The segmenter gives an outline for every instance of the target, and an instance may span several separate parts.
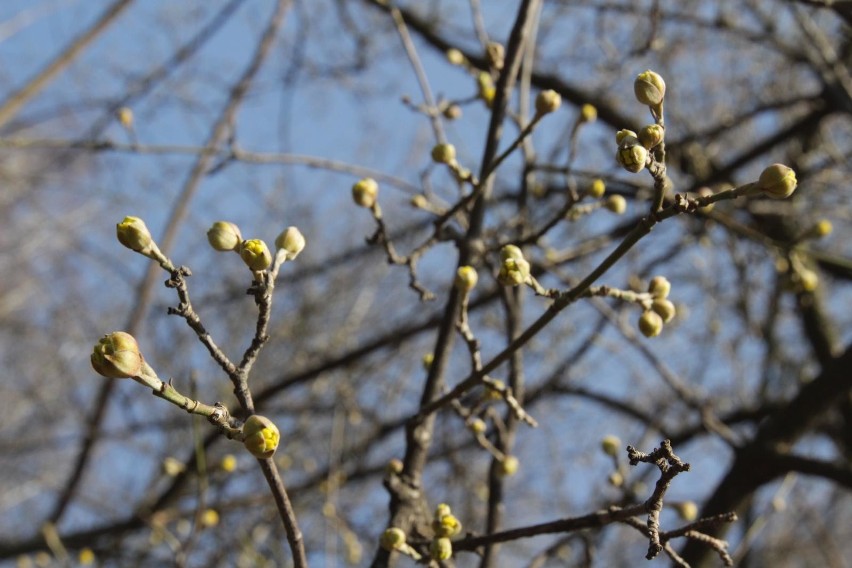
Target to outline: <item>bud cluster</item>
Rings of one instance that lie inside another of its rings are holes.
[[[669,323],[676,315],[676,310],[675,306],[671,301],[667,299],[671,288],[670,282],[664,276],[657,276],[651,279],[648,288],[648,293],[651,297],[651,300],[645,304],[645,310],[640,317],[638,323],[638,327],[643,335],[650,338],[659,335],[663,328],[664,324]]]
[[[501,263],[498,275],[498,281],[505,286],[516,286],[527,283],[530,279],[530,272],[531,268],[529,262],[524,258],[521,250],[516,245],[506,245],[501,249],[500,254]]]

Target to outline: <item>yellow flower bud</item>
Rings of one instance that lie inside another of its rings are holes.
[[[593,180],[589,187],[587,191],[587,195],[592,198],[597,199],[601,198],[605,193],[606,186],[604,180],[598,178]]]
[[[457,66],[460,66],[466,63],[466,58],[460,50],[453,48],[446,51],[446,57],[450,64]]]
[[[270,266],[272,261],[272,256],[265,242],[259,239],[251,239],[243,242],[240,251],[240,256],[251,271],[259,271],[264,270]]]
[[[611,456],[616,456],[621,449],[622,444],[620,439],[616,436],[612,435],[606,435],[601,441],[601,448],[604,453]]]
[[[161,467],[164,474],[170,477],[175,477],[185,471],[185,466],[183,462],[173,457],[169,456],[164,458]]]
[[[246,421],[243,426],[243,444],[253,456],[264,459],[269,458],[274,454],[279,444],[280,438],[280,434],[278,429],[272,421],[265,417],[257,415],[251,415]]]
[[[218,513],[215,509],[209,508],[203,511],[200,517],[200,525],[204,528],[208,528],[216,526],[219,522],[220,518]]]
[[[455,280],[455,287],[464,292],[470,292],[476,286],[478,279],[477,271],[471,266],[462,266],[457,270],[457,274]]]
[[[662,143],[664,139],[665,129],[661,126],[657,124],[652,124],[644,127],[640,130],[637,137],[644,148],[649,150]]]
[[[799,283],[803,291],[808,292],[814,292],[817,288],[819,284],[819,277],[817,273],[809,269],[803,269],[798,273]]]
[[[232,454],[227,454],[221,459],[219,467],[226,473],[230,473],[236,470],[238,463],[237,457]]]
[[[626,129],[621,130],[617,131],[615,137],[617,145],[621,146],[622,142],[629,139],[634,139],[638,141],[638,137],[636,133],[630,130]]]
[[[495,401],[502,400],[503,396],[500,392],[506,388],[505,383],[498,379],[493,381],[493,388],[491,384],[486,384],[486,399],[488,400]]]
[[[143,358],[139,350],[138,344],[133,336],[125,332],[114,332],[101,338],[94,348],[90,358],[92,366],[97,373],[108,378],[127,378],[138,376],[142,369],[143,363]]]
[[[434,560],[441,561],[450,559],[452,556],[452,544],[449,538],[441,537],[443,538],[437,538],[432,541],[430,545],[430,557]]]
[[[352,186],[352,192],[353,198],[356,204],[362,207],[369,208],[373,206],[377,199],[379,188],[378,184],[373,178],[363,178]]]
[[[498,274],[498,281],[505,286],[517,286],[526,283],[530,276],[530,265],[524,258],[509,258],[503,261]]]
[[[462,117],[463,112],[461,107],[457,104],[451,104],[444,109],[443,114],[444,117],[449,120],[456,120]]]
[[[452,537],[460,534],[462,528],[462,524],[455,516],[448,512],[439,516],[436,515],[435,519],[432,524],[436,537]]]
[[[116,112],[116,116],[120,123],[123,127],[128,129],[132,128],[134,120],[134,116],[132,110],[127,107],[120,107]]]
[[[504,63],[505,50],[502,44],[491,41],[486,46],[486,58],[491,69],[502,70]]]
[[[678,514],[684,521],[691,522],[697,519],[698,515],[698,506],[692,501],[687,501],[683,502],[680,502],[673,505]]]
[[[422,356],[422,365],[424,370],[429,371],[434,360],[434,353],[428,353]]]
[[[520,463],[517,457],[512,455],[506,455],[499,465],[498,474],[504,477],[510,477],[516,474],[519,468]]]
[[[242,242],[242,237],[238,226],[233,223],[226,221],[216,221],[207,232],[208,241],[213,248],[218,251],[234,251],[238,250]]]
[[[663,327],[663,320],[661,316],[654,311],[648,310],[643,313],[639,319],[638,326],[642,334],[646,337],[651,338],[659,335]]]
[[[148,252],[153,242],[152,236],[143,220],[137,217],[130,216],[126,216],[123,221],[117,224],[117,237],[120,243],[126,247],[134,251],[144,253]]]
[[[477,81],[478,97],[482,99],[486,104],[486,106],[490,107],[496,94],[496,89],[491,75],[487,72],[483,71],[477,77]]]
[[[639,74],[634,81],[634,92],[637,100],[642,104],[650,106],[659,106],[663,101],[666,90],[666,86],[662,77],[654,71],[648,70]]]
[[[637,141],[636,143],[628,143],[622,142],[616,154],[616,161],[626,170],[633,173],[637,173],[644,169],[648,158],[648,150]]]
[[[78,563],[82,566],[88,566],[94,564],[96,558],[94,552],[91,548],[85,547],[80,550],[78,556]]]
[[[586,103],[582,105],[580,111],[580,121],[584,123],[589,123],[594,122],[597,118],[597,109],[594,105]]]
[[[392,527],[387,529],[386,529],[380,538],[380,544],[382,548],[388,551],[398,550],[406,544],[406,535],[402,530],[396,527]]]
[[[385,472],[389,475],[398,475],[402,473],[404,468],[403,462],[397,458],[393,458],[387,462]]]
[[[627,205],[626,201],[624,197],[620,195],[610,195],[604,203],[604,206],[610,211],[618,215],[625,213]]]
[[[455,162],[456,158],[456,151],[454,145],[447,143],[442,143],[434,146],[431,152],[431,157],[436,163],[451,164]]]
[[[286,260],[294,260],[304,248],[306,244],[306,239],[296,226],[290,226],[277,237],[275,241],[275,245],[278,250],[286,251]]]
[[[676,316],[676,309],[674,304],[670,300],[659,298],[652,300],[651,309],[661,317],[664,324],[669,322]]]
[[[560,94],[551,89],[549,89],[539,93],[536,98],[535,105],[536,114],[542,116],[554,112],[560,108],[562,99]]]
[[[648,288],[648,292],[656,298],[660,298],[664,299],[668,297],[671,289],[671,285],[667,278],[663,276],[656,276],[651,279]]]
[[[476,418],[469,423],[469,428],[473,433],[478,435],[486,433],[487,427],[485,421],[480,418]]]
[[[621,487],[624,483],[624,479],[622,474],[617,471],[613,471],[615,472],[610,473],[608,477],[608,483],[614,487]]]
[[[833,225],[828,219],[822,219],[818,221],[814,227],[814,232],[816,236],[820,238],[827,236],[833,232]]]
[[[757,185],[760,191],[772,198],[779,199],[787,198],[795,191],[797,184],[795,172],[790,168],[782,164],[776,163],[764,169],[759,178]]]

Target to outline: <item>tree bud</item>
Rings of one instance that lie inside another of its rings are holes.
[[[226,221],[216,221],[207,232],[207,237],[210,244],[215,250],[224,252],[229,251],[238,251],[242,241],[242,237],[238,226],[233,223]]]
[[[452,543],[449,538],[441,537],[433,540],[430,544],[430,557],[434,560],[441,561],[450,559],[452,556]]]
[[[626,129],[621,130],[617,131],[615,137],[617,146],[620,146],[624,140],[629,138],[636,139],[638,142],[638,137],[636,133],[630,130]]]
[[[638,138],[643,147],[649,150],[662,143],[664,139],[665,129],[661,126],[657,124],[644,126],[638,133]]]
[[[153,242],[152,236],[143,220],[137,217],[130,216],[126,216],[123,221],[117,224],[117,237],[120,243],[126,247],[136,252],[146,253],[150,248]]]
[[[656,276],[651,279],[648,288],[648,292],[656,298],[660,298],[664,299],[668,297],[671,289],[671,285],[667,278],[663,276]]]
[[[466,63],[466,58],[463,53],[459,49],[452,48],[446,51],[446,56],[448,61],[451,65],[460,66]]]
[[[610,211],[618,215],[625,213],[627,205],[626,200],[623,196],[619,195],[610,195],[604,203],[604,206]]]
[[[272,256],[265,242],[259,239],[251,239],[243,242],[240,251],[240,256],[248,267],[253,271],[259,271],[264,270],[270,266],[272,261]]]
[[[789,197],[795,191],[797,184],[795,172],[790,168],[782,164],[776,163],[764,169],[759,178],[757,184],[759,189],[768,196],[775,199],[781,199]]]
[[[199,520],[200,524],[203,528],[210,528],[216,526],[220,520],[220,515],[215,509],[209,508],[203,511],[201,515]]]
[[[470,422],[468,426],[471,431],[477,435],[486,433],[487,427],[485,421],[480,418],[475,418]]]
[[[634,92],[637,100],[642,104],[650,106],[659,106],[663,101],[666,90],[666,86],[662,77],[654,71],[648,70],[639,74],[634,81]]]
[[[517,457],[512,455],[506,455],[503,460],[499,464],[499,468],[498,472],[501,476],[506,477],[510,477],[516,474],[519,468],[519,461]]]
[[[649,309],[642,314],[638,322],[638,326],[641,333],[646,337],[651,338],[659,335],[663,327],[663,320],[659,314]]]
[[[90,359],[93,369],[99,374],[107,378],[129,378],[140,375],[143,365],[143,358],[139,350],[138,344],[134,337],[128,333],[119,331],[103,336],[94,347]]]
[[[490,67],[498,71],[503,69],[504,63],[505,51],[502,44],[492,41],[487,44],[486,49],[486,58]]]
[[[391,551],[399,549],[406,543],[406,535],[402,530],[396,527],[393,527],[386,529],[380,538],[380,544],[382,548],[388,551]]]
[[[275,245],[278,250],[286,251],[286,260],[294,260],[304,248],[306,244],[306,240],[298,228],[294,226],[290,226],[276,238]]]
[[[476,286],[478,279],[477,271],[471,266],[462,266],[457,270],[457,274],[455,280],[455,286],[460,290],[464,292],[470,292]]]
[[[463,112],[461,107],[457,104],[451,104],[444,109],[443,114],[444,117],[449,120],[456,120],[462,117]]]
[[[554,112],[560,108],[562,100],[561,95],[552,89],[548,89],[539,93],[536,98],[535,105],[536,114],[542,116]]]
[[[490,108],[496,94],[496,88],[489,72],[481,71],[477,77],[477,81],[478,97],[482,99],[489,108]]]
[[[352,192],[353,198],[356,204],[362,207],[369,208],[373,206],[376,202],[379,189],[377,182],[371,178],[363,178],[352,186]]]
[[[530,276],[530,265],[524,258],[508,258],[503,261],[498,274],[498,281],[505,286],[516,286],[526,283]]]
[[[456,157],[456,152],[455,148],[452,144],[442,143],[434,146],[431,152],[431,157],[436,163],[447,164],[455,163]]]
[[[648,152],[646,148],[637,141],[634,143],[622,143],[619,147],[616,156],[617,162],[626,170],[633,173],[638,173],[645,167],[648,156]]]
[[[437,513],[432,524],[436,537],[452,537],[458,535],[462,529],[462,523],[453,515],[449,512],[438,516]]]
[[[586,103],[581,106],[580,113],[580,121],[584,123],[589,123],[594,122],[597,118],[597,109],[594,105]]]
[[[606,435],[601,441],[601,448],[604,453],[611,456],[616,456],[621,449],[621,440],[617,437],[613,435]]]
[[[696,520],[698,516],[698,506],[692,501],[687,501],[683,502],[680,502],[673,505],[678,514],[684,521],[691,522]]]
[[[279,430],[273,422],[267,418],[259,415],[251,415],[245,422],[243,426],[243,444],[254,457],[263,459],[270,458],[275,452],[279,444],[280,438]]]
[[[116,116],[120,123],[123,127],[129,129],[133,127],[134,117],[132,110],[128,107],[123,106],[116,110]]]
[[[674,304],[670,300],[659,298],[653,300],[650,308],[661,317],[664,324],[669,322],[676,316],[676,309]]]
[[[592,198],[597,199],[601,198],[605,193],[606,186],[604,180],[598,178],[593,180],[589,187],[587,191],[587,195]]]

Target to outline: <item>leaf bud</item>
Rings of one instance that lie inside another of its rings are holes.
[[[259,239],[251,239],[243,242],[240,249],[240,256],[251,271],[260,271],[264,270],[270,266],[272,262],[272,256],[265,242]]]
[[[604,180],[596,177],[591,183],[587,191],[587,195],[592,198],[597,199],[601,198],[605,193],[606,186]]]
[[[120,243],[131,250],[145,254],[150,250],[154,241],[150,232],[142,219],[134,216],[126,216],[122,222],[118,223],[116,227],[117,237]]]
[[[478,279],[477,271],[471,266],[462,266],[458,268],[455,280],[455,287],[464,292],[470,292],[476,286]]]
[[[385,530],[380,538],[380,544],[382,548],[388,551],[398,550],[404,546],[406,542],[406,535],[402,530],[396,527],[392,527]]]
[[[207,232],[208,241],[213,248],[218,251],[238,251],[242,242],[242,238],[240,230],[236,224],[226,221],[216,221]]]
[[[604,203],[605,208],[614,213],[618,215],[624,214],[626,210],[627,205],[626,200],[623,196],[615,194],[609,196]]]
[[[621,449],[621,440],[617,436],[611,435],[606,435],[601,441],[601,448],[604,453],[610,456],[616,456]]]
[[[519,459],[515,456],[511,455],[507,455],[500,461],[499,465],[498,474],[503,477],[510,477],[516,474],[519,468]]]
[[[537,96],[535,102],[536,115],[542,116],[554,112],[560,108],[562,100],[561,95],[552,89],[548,89],[540,92]]]
[[[455,162],[456,158],[456,150],[453,144],[445,143],[441,143],[434,146],[431,152],[431,157],[436,163],[447,164],[451,164]]]
[[[449,538],[441,537],[433,540],[430,545],[430,557],[434,560],[441,561],[450,559],[452,556],[452,543]]]
[[[589,123],[594,122],[597,118],[597,109],[593,104],[586,103],[581,106],[580,113],[580,122],[585,123]]]
[[[664,324],[669,322],[676,316],[676,309],[674,304],[667,299],[657,298],[652,301],[651,309],[661,317]]]
[[[661,316],[652,310],[646,310],[641,316],[638,322],[638,326],[641,333],[646,337],[651,338],[659,335],[663,327],[663,320]]]
[[[294,260],[304,248],[306,244],[306,239],[296,226],[290,226],[277,237],[275,241],[275,245],[278,250],[286,251],[286,260]]]
[[[99,374],[107,378],[129,378],[140,375],[144,361],[139,349],[138,344],[134,337],[128,333],[119,331],[108,334],[101,338],[94,347],[90,359],[93,369]]]
[[[776,199],[781,199],[789,197],[795,191],[797,184],[796,176],[794,170],[782,164],[776,163],[764,169],[760,175],[757,184],[758,189],[770,197]]]
[[[666,86],[662,77],[654,71],[648,70],[639,74],[634,81],[634,92],[637,100],[642,104],[655,107],[662,103],[666,92]]]
[[[649,150],[662,143],[664,139],[665,129],[658,124],[651,124],[643,127],[639,132],[637,137],[644,148]]]
[[[352,187],[352,196],[356,204],[362,207],[369,208],[373,206],[377,199],[379,188],[378,184],[373,178],[364,178],[356,182]]]
[[[278,429],[274,423],[266,417],[254,414],[248,417],[243,426],[243,444],[250,453],[257,458],[262,459],[270,458],[275,452],[279,444],[280,438],[280,434]]]
[[[671,289],[671,284],[665,276],[656,276],[651,279],[648,288],[648,292],[656,298],[660,298],[664,299],[668,297]]]

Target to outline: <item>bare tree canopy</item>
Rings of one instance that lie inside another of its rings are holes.
[[[0,4],[0,354],[5,375],[0,387],[0,566],[519,566],[848,566],[852,553],[852,144],[852,2],[809,0],[439,0],[232,0],[177,2],[162,0],[9,0]]]

